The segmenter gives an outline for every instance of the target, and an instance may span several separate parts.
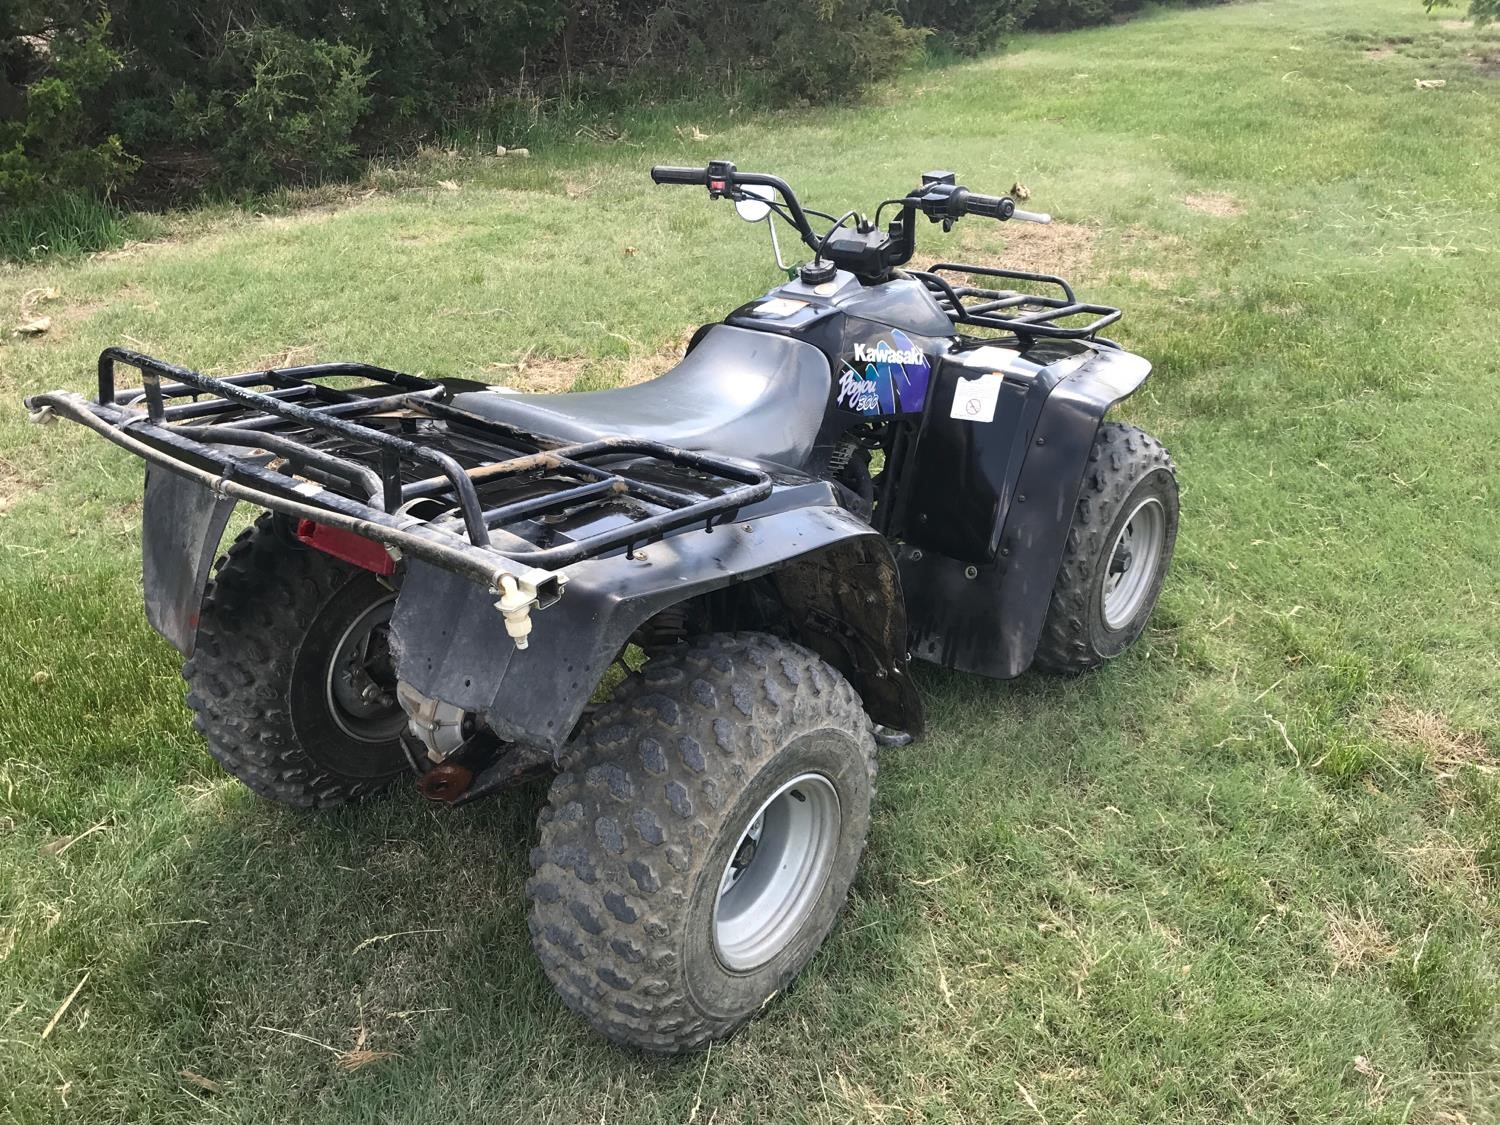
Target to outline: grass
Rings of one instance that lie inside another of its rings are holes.
[[[1154,15],[1116,28],[1020,40],[1008,53],[896,81],[874,107],[697,122],[711,142],[651,122],[618,143],[435,166],[429,183],[258,219],[226,212],[126,252],[0,271],[0,309],[54,286],[49,333],[0,350],[0,708],[0,1121],[111,1121],[1282,1121],[1481,1122],[1500,1114],[1496,876],[1500,873],[1500,455],[1499,87],[1485,68],[1498,34],[1445,25],[1408,0],[1265,1]],[[611,1049],[559,1007],[526,946],[522,885],[539,788],[452,816],[409,795],[312,818],[261,805],[214,769],[188,727],[174,655],[143,623],[138,596],[139,466],[70,426],[27,427],[18,396],[58,385],[87,388],[93,353],[119,340],[216,372],[281,357],[362,358],[426,373],[603,385],[638,371],[685,331],[774,282],[763,235],[689,192],[651,188],[644,167],[712,155],[783,173],[826,209],[898,193],[925,167],[955,167],[978,190],[1025,182],[1057,227],[923,229],[929,250],[1053,262],[1087,293],[1128,309],[1119,336],[1158,364],[1152,382],[1123,411],[1174,449],[1185,493],[1177,562],[1152,631],[1127,658],[1089,678],[1000,684],[925,670],[931,737],[883,759],[878,821],[845,921],[802,979],[743,1034],[702,1057],[663,1062]]]
[[[153,231],[159,224],[142,216],[127,215],[111,204],[81,194],[59,193],[32,204],[9,208],[0,218],[0,261],[30,261],[51,256],[69,258],[118,246],[133,237],[141,237]]]

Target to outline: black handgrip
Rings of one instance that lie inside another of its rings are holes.
[[[965,214],[988,217],[1003,221],[1011,218],[1015,210],[1015,204],[1010,197],[969,192],[963,197],[961,206]]]
[[[658,184],[676,184],[705,186],[708,181],[708,169],[701,167],[695,168],[658,165],[652,167],[650,174],[653,181]]]

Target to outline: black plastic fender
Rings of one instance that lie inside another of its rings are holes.
[[[909,540],[897,550],[910,625],[912,655],[942,666],[1002,679],[1018,676],[1030,666],[1045,618],[1095,436],[1106,411],[1141,387],[1152,369],[1147,359],[1122,350],[1101,346],[1079,364],[1063,363],[1065,373],[1052,382],[1045,367],[1035,372],[1033,392],[1042,391],[1034,424],[1020,426],[1020,432],[1000,430],[1008,447],[997,460],[1020,464],[1015,476],[996,491],[994,549],[964,560]]]
[[[147,465],[143,504],[143,590],[147,622],[186,657],[191,657],[195,647],[199,612],[217,551],[236,501],[216,496],[203,485],[156,466]]]
[[[888,545],[869,525],[839,506],[827,482],[812,481],[784,489],[711,532],[683,532],[633,552],[568,566],[565,590],[555,605],[534,612],[528,648],[519,651],[507,634],[492,593],[459,575],[414,561],[408,566],[392,621],[391,640],[398,676],[421,693],[481,714],[499,737],[556,752],[565,744],[599,682],[637,628],[660,611],[711,591],[772,573],[794,636],[842,670],[860,692],[873,719],[891,728],[919,733],[922,723],[921,703],[907,667],[906,624],[899,573]]]

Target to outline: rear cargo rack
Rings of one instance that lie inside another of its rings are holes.
[[[909,270],[908,274],[925,284],[954,323],[997,329],[1023,337],[1047,337],[1067,339],[1087,338],[1120,319],[1122,312],[1118,308],[1079,301],[1067,281],[1058,276],[961,263],[937,263],[925,271]],[[1005,289],[994,289],[950,282],[943,273],[1014,280],[1053,286],[1061,291],[1060,297]],[[1085,324],[1063,325],[1057,321],[1084,315],[1094,318]],[[1018,310],[1015,315],[1003,315],[1012,310]]]
[[[439,382],[364,364],[338,363],[281,368],[215,378],[129,349],[109,348],[99,356],[97,400],[66,391],[33,396],[26,401],[37,417],[57,413],[81,423],[151,463],[199,481],[221,496],[247,500],[280,513],[348,530],[498,587],[507,573],[535,583],[548,571],[625,548],[626,554],[672,533],[695,527],[710,530],[771,493],[771,478],[753,465],[623,435],[570,444],[454,408]],[[133,367],[142,375],[142,387],[117,390],[116,365]],[[364,384],[351,390],[314,381],[353,376]]]

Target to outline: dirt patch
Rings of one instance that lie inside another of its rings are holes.
[[[1465,56],[1482,78],[1500,79],[1500,47],[1480,51],[1468,52]]]
[[[652,379],[671,369],[683,358],[688,344],[695,329],[686,329],[675,339],[651,352],[642,350],[634,353],[612,370],[618,385],[631,385]]]
[[[451,227],[435,227],[418,230],[403,230],[394,235],[392,241],[403,246],[416,246],[439,245],[449,242],[456,236],[456,230]]]
[[[4,458],[0,458],[0,518],[30,490],[27,478],[23,474],[19,467]]]
[[[1230,194],[1221,192],[1188,194],[1182,201],[1185,206],[1192,210],[1217,217],[1238,217],[1246,214],[1246,208]]]
[[[653,351],[633,344],[631,354],[624,358],[598,359],[582,355],[560,357],[538,356],[528,352],[515,362],[489,364],[486,370],[512,388],[525,393],[567,393],[586,375],[589,385],[586,389],[633,385],[661,375],[681,360],[693,330],[682,331],[679,337]]]
[[[961,240],[956,252],[935,260],[958,260],[982,266],[1061,275],[1065,277],[1082,274],[1093,262],[1098,230],[1092,227],[1064,222],[1054,222],[1046,225],[1024,224],[1009,228],[1005,239],[971,237]]]
[[[1327,912],[1327,941],[1332,961],[1331,975],[1337,975],[1342,971],[1356,971],[1384,964],[1394,957],[1397,950],[1396,943],[1384,926],[1366,914],[1363,908],[1355,915],[1341,908],[1331,906]]]
[[[1379,726],[1384,733],[1398,740],[1413,744],[1421,748],[1428,764],[1440,778],[1452,777],[1463,767],[1468,766],[1490,773],[1497,772],[1495,757],[1481,737],[1475,732],[1455,729],[1445,717],[1434,712],[1407,708],[1393,702],[1381,712]]]
[[[570,391],[588,363],[587,356],[558,357],[538,357],[527,352],[515,363],[497,363],[488,365],[487,370],[504,374],[505,385],[526,393],[565,393]]]
[[[1397,52],[1391,45],[1384,44],[1365,49],[1363,53],[1366,59],[1373,61],[1381,61],[1394,56]]]

